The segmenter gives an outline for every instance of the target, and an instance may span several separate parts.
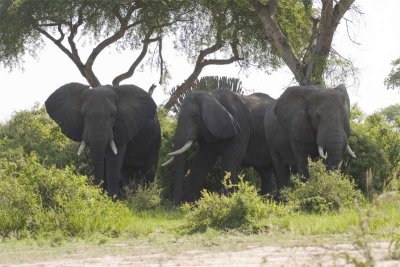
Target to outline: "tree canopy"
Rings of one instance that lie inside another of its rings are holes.
[[[247,0],[155,0],[148,1],[138,0],[80,0],[43,0],[39,1],[19,0],[0,0],[0,64],[11,69],[19,64],[25,54],[37,55],[47,39],[59,48],[75,65],[91,86],[101,85],[101,78],[94,73],[93,65],[104,49],[111,46],[117,50],[136,50],[141,51],[126,71],[116,76],[111,83],[115,85],[132,76],[153,45],[152,56],[157,60],[150,60],[150,64],[156,65],[160,71],[160,83],[164,82],[168,75],[167,65],[163,57],[163,42],[173,40],[175,49],[188,58],[194,65],[192,73],[178,86],[165,105],[165,109],[170,109],[195,81],[206,66],[230,64],[236,62],[243,68],[255,66],[270,72],[285,64],[290,68],[299,84],[310,84],[323,83],[323,76],[332,59],[331,46],[334,33],[340,21],[355,0],[332,1],[323,1],[322,7],[310,0],[271,0],[267,1]],[[82,45],[93,46],[89,55],[82,55]]]
[[[171,29],[171,25],[182,19],[190,7],[187,1],[165,1],[161,0],[143,1],[130,1],[126,0],[108,1],[85,0],[81,1],[72,0],[64,1],[52,0],[30,1],[22,0],[18,1],[2,0],[0,4],[0,53],[1,61],[5,66],[12,67],[19,63],[23,55],[27,53],[38,55],[38,48],[42,48],[44,37],[55,44],[76,66],[91,86],[101,85],[99,79],[93,71],[93,65],[96,59],[105,48],[113,44],[119,49],[142,49],[141,53],[134,61],[128,70],[114,79],[113,84],[117,84],[132,75],[135,69],[143,59],[147,52],[148,45],[153,42],[158,42],[161,48],[162,37]],[[93,50],[85,61],[79,49],[82,45],[82,39],[93,45]]]

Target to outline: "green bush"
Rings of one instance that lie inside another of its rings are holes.
[[[365,195],[372,199],[373,195],[378,194],[383,191],[391,179],[398,179],[400,171],[400,133],[397,121],[399,111],[398,106],[394,105],[368,116],[363,113],[357,106],[353,106],[351,114],[352,120],[351,126],[353,133],[349,140],[350,144],[357,155],[357,159],[351,159],[347,154],[344,159],[343,171],[353,177],[358,188],[362,190]]]
[[[293,186],[289,188],[285,188],[281,191],[282,199],[290,205],[296,210],[300,211],[320,213],[333,211],[337,211],[344,207],[350,207],[354,205],[354,199],[362,200],[362,195],[360,191],[356,189],[353,183],[348,176],[341,174],[339,170],[327,172],[325,166],[321,161],[315,162],[309,161],[310,180],[306,182],[301,182],[299,175],[292,176],[292,180]]]
[[[44,167],[40,164],[36,155],[24,156],[16,152],[7,157],[0,158],[0,235],[4,237],[12,235],[20,237],[27,233],[32,236],[41,235],[50,235],[55,232],[61,232],[66,236],[75,236],[84,237],[94,234],[117,235],[126,227],[131,216],[128,208],[118,201],[114,202],[98,188],[87,184],[86,176],[77,175],[72,168],[68,167],[62,170],[52,167]]]
[[[47,166],[55,165],[59,168],[64,168],[72,164],[79,173],[87,175],[91,174],[89,165],[90,159],[87,152],[78,157],[77,152],[79,143],[71,141],[61,132],[60,128],[48,115],[44,107],[34,106],[31,110],[27,110],[16,112],[9,121],[0,125],[0,158],[8,154],[10,149],[12,150],[22,148],[23,152],[28,155],[32,152],[35,152],[40,162]]]
[[[127,186],[125,189],[126,197],[125,201],[127,205],[131,210],[138,211],[153,210],[159,208],[161,205],[161,189],[154,183],[147,187],[141,185],[135,186]]]
[[[208,228],[212,228],[220,230],[235,229],[246,232],[257,232],[276,226],[276,220],[287,214],[286,208],[263,198],[259,195],[255,187],[248,182],[243,180],[243,176],[240,176],[240,180],[237,185],[233,185],[224,183],[225,189],[236,189],[230,196],[214,193],[203,190],[201,194],[201,198],[193,204],[186,204],[182,207],[187,213],[185,217],[185,225],[184,229],[189,232],[199,231],[203,231]]]

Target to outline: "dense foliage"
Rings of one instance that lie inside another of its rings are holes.
[[[160,84],[169,77],[163,50],[164,43],[172,41],[174,48],[194,64],[193,72],[185,79],[171,99],[165,105],[167,109],[171,108],[179,96],[185,93],[193,82],[198,78],[204,67],[211,65],[222,65],[240,62],[240,66],[245,69],[254,66],[270,71],[279,68],[286,56],[281,54],[279,48],[273,46],[270,34],[266,33],[250,2],[243,0],[220,0],[216,1],[204,0],[199,1],[187,0],[162,0],[142,1],[138,0],[98,1],[89,0],[79,1],[72,0],[66,1],[20,1],[2,0],[0,4],[0,65],[11,68],[23,63],[22,58],[27,54],[38,56],[41,48],[50,43],[58,48],[77,68],[90,85],[94,87],[102,83],[93,67],[97,59],[105,49],[111,47],[118,50],[133,50],[140,51],[123,73],[117,74],[112,82],[115,86],[125,79],[131,77],[138,67],[148,64],[160,70]],[[317,11],[308,1],[292,0],[280,1],[274,18],[296,56],[301,57],[311,49],[306,49],[311,38],[313,27],[310,15]],[[88,56],[82,54],[83,47],[89,45],[91,49]],[[153,53],[145,62],[147,53]],[[112,81],[103,81],[104,84]]]
[[[340,209],[352,207],[354,204],[355,199],[362,200],[362,196],[361,192],[355,189],[354,183],[351,182],[349,178],[341,174],[339,170],[327,172],[324,165],[321,161],[317,162],[312,162],[310,159],[309,163],[310,179],[306,182],[302,182],[299,176],[292,176],[292,186],[282,190],[282,198],[297,210],[302,211],[319,213],[333,211],[339,211]]]
[[[344,171],[354,179],[357,185],[364,193],[370,197],[374,194],[381,192],[390,181],[394,179],[399,179],[400,163],[400,134],[398,125],[396,122],[400,113],[395,104],[386,108],[371,115],[367,116],[356,105],[352,109],[352,135],[349,140],[350,144],[354,149],[357,155],[357,159],[352,159],[348,156],[345,157],[343,167]]]
[[[126,187],[124,191],[125,191],[125,198],[126,196],[125,203],[130,209],[134,211],[140,211],[153,210],[159,208],[161,205],[161,190],[158,186],[154,183],[146,187],[146,186],[140,184],[136,186],[131,185]]]
[[[48,236],[57,231],[66,236],[77,236],[84,237],[99,233],[106,236],[118,234],[131,228],[135,231],[145,231],[142,226],[129,225],[139,212],[162,209],[172,196],[173,184],[173,168],[158,167],[155,185],[149,188],[131,188],[126,191],[127,200],[123,202],[112,201],[97,188],[91,185],[90,171],[88,157],[77,157],[76,152],[78,144],[70,141],[61,133],[58,126],[49,118],[44,109],[36,106],[32,109],[15,113],[10,120],[0,125],[0,236]],[[286,199],[290,205],[278,205],[260,197],[257,192],[259,180],[253,169],[248,169],[244,172],[246,181],[241,180],[234,193],[230,196],[212,192],[225,192],[226,188],[217,177],[221,175],[217,165],[208,176],[202,197],[198,202],[186,209],[187,215],[184,221],[184,231],[202,231],[209,228],[220,229],[236,229],[246,232],[256,232],[273,229],[287,229],[291,227],[288,223],[290,216],[298,216],[296,211],[307,211],[324,213],[352,206],[354,196],[361,199],[359,192],[354,190],[352,181],[369,197],[384,190],[399,190],[399,151],[400,143],[398,121],[399,109],[393,106],[368,116],[355,107],[352,111],[352,126],[353,132],[350,143],[357,155],[356,159],[344,157],[343,169],[353,177],[343,176],[336,172],[326,174],[321,165],[311,165],[312,180],[308,183],[295,183],[293,188],[286,190]],[[160,110],[159,115],[162,131],[162,147],[160,155],[160,164],[168,159],[167,154],[171,149],[176,123],[176,117],[169,115],[164,110]],[[195,148],[188,153],[188,165]]]
[[[87,177],[75,174],[73,168],[58,169],[54,167],[43,167],[34,154],[28,155],[21,153],[14,153],[0,159],[0,236],[4,237],[12,235],[17,237],[28,236],[46,235],[50,236],[56,232],[60,232],[64,235],[84,237],[99,233],[110,236],[117,235],[127,226],[130,217],[129,210],[119,202],[114,202],[98,188],[88,185]]]
[[[202,191],[200,199],[193,205],[188,204],[183,208],[187,211],[185,229],[190,232],[197,231],[203,231],[209,228],[222,230],[233,229],[238,229],[247,232],[257,232],[262,231],[274,226],[275,222],[281,217],[288,214],[288,210],[284,207],[268,200],[260,196],[257,189],[249,183],[243,180],[243,176],[239,177],[239,183],[234,185],[228,183],[229,173],[224,180],[224,186],[226,190],[235,190],[232,194],[228,196],[224,194],[213,193],[206,190]]]
[[[0,126],[0,157],[9,154],[9,150],[20,149],[27,155],[34,151],[39,161],[46,166],[54,165],[58,168],[63,168],[72,164],[79,173],[90,175],[90,169],[89,167],[90,161],[88,154],[84,153],[79,157],[77,156],[78,144],[70,140],[61,132],[60,128],[48,115],[44,107],[35,106],[29,110],[20,111],[14,114],[10,120]]]

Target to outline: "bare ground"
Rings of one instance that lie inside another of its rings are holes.
[[[102,250],[97,250],[97,252],[82,250],[58,256],[52,259],[30,259],[24,254],[24,260],[10,261],[2,264],[0,259],[0,266],[228,266],[232,267],[237,266],[354,266],[354,261],[365,262],[366,257],[362,250],[358,249],[353,244],[333,244],[322,246],[317,245],[313,246],[309,244],[305,246],[289,244],[276,245],[238,246],[237,247],[220,250],[213,245],[207,248],[195,249],[179,248],[179,243],[176,248],[172,249],[165,248],[153,250],[145,247],[132,249],[132,253],[130,253],[130,247],[120,243],[122,249]],[[389,242],[377,242],[368,244],[376,266],[400,266],[400,260],[390,260],[388,256]]]

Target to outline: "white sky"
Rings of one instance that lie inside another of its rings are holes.
[[[356,45],[349,41],[344,21],[340,26],[339,30],[334,39],[334,47],[341,55],[352,59],[354,64],[360,70],[359,85],[347,84],[352,104],[358,102],[364,112],[371,113],[379,109],[395,103],[400,103],[400,95],[398,90],[387,90],[383,83],[384,79],[391,70],[390,62],[400,56],[400,35],[398,29],[400,22],[400,1],[394,0],[382,0],[378,1],[358,0],[356,2],[364,14],[351,26],[353,39],[362,45]],[[23,65],[24,71],[16,69],[11,72],[0,68],[0,79],[1,83],[0,96],[0,121],[8,120],[14,111],[31,108],[36,101],[42,104],[53,91],[62,85],[69,82],[79,82],[86,83],[73,63],[60,51],[52,44],[48,44],[39,54],[38,59],[33,59],[27,55]],[[269,93],[272,97],[277,98],[293,79],[289,70],[285,68],[269,75],[263,71],[257,70],[242,71],[234,65],[226,66],[208,66],[202,71],[202,76],[211,75],[238,77],[243,83],[244,88],[251,91]],[[101,53],[93,69],[103,84],[111,83],[113,77],[127,69],[135,55],[128,52],[121,54],[109,49]],[[193,65],[188,64],[184,58],[174,53],[173,49],[165,48],[163,52],[173,79],[169,81],[168,89],[182,82],[192,71]],[[136,72],[133,77],[122,83],[133,83],[147,90],[151,84],[158,82],[158,73],[154,69],[154,72]],[[153,96],[158,104],[164,103],[167,99],[161,87],[157,87]],[[90,47],[84,47],[82,51],[90,49]]]

